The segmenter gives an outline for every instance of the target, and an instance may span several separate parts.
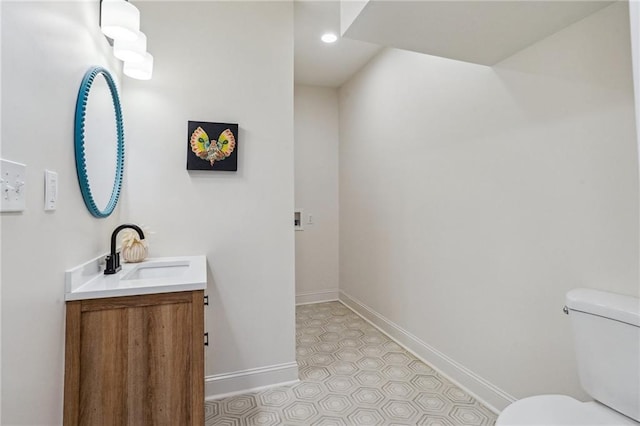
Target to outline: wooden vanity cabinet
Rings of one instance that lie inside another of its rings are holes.
[[[71,301],[66,304],[66,339],[64,401],[64,426],[70,426],[125,426],[202,426],[204,422],[204,312],[203,291],[194,291]]]

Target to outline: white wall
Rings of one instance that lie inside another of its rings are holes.
[[[640,123],[640,2],[637,0],[629,0],[630,31],[631,39],[633,73],[635,101],[636,123]],[[640,128],[636,125],[637,143],[640,148]]]
[[[84,73],[91,65],[102,65],[112,70],[118,80],[119,70],[114,64],[107,41],[100,33],[98,26],[99,1],[85,2],[2,2],[1,40],[2,56],[2,158],[27,164],[27,210],[22,213],[5,213],[1,214],[2,304],[2,425],[59,425],[62,421],[64,357],[64,271],[108,250],[110,232],[118,222],[118,210],[107,220],[94,219],[88,212],[83,203],[76,176],[73,143],[74,114],[77,94]],[[44,168],[59,172],[58,205],[56,212],[43,212]]]
[[[0,425],[2,420],[2,394],[1,396],[2,380],[2,321],[1,323],[2,315],[2,280],[1,275],[2,267],[1,246],[1,242],[0,244]],[[2,99],[2,53],[2,46],[0,41],[0,99]],[[0,135],[1,137],[2,121],[2,103],[0,100]],[[0,25],[2,21],[2,6],[0,3]],[[1,219],[0,220],[0,242],[1,240],[2,234]],[[1,140],[0,142],[0,152],[1,150]],[[1,32],[1,26],[0,29]]]
[[[569,323],[562,311],[565,293],[573,287],[589,287],[627,294],[638,294],[638,179],[627,3],[619,2],[513,56],[492,68],[397,50],[385,50],[340,90],[340,289],[447,357],[515,398],[540,393],[563,393],[583,397],[578,384]]]
[[[312,86],[295,85],[295,125],[295,207],[304,209],[303,230],[295,233],[296,279],[296,302],[301,303],[335,299],[338,295],[338,155],[339,151],[338,120],[338,89]],[[312,224],[308,223],[309,215],[312,215]]]
[[[296,380],[295,345],[294,232],[291,218],[294,207],[293,167],[293,5],[286,2],[181,2],[139,2],[142,29],[148,36],[149,49],[155,57],[154,75],[151,81],[125,80],[124,100],[129,126],[128,197],[122,214],[128,219],[151,227],[150,256],[205,254],[208,258],[210,307],[206,310],[206,325],[211,344],[206,352],[207,395],[288,380]],[[187,172],[187,120],[239,123],[238,172]],[[260,375],[245,370],[259,368]],[[241,372],[240,376],[229,377],[232,372]]]

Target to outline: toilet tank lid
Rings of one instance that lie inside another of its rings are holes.
[[[623,295],[591,289],[580,288],[569,291],[566,296],[566,305],[571,310],[579,311],[612,319],[640,327],[640,299],[632,296]]]

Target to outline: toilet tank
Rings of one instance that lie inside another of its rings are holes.
[[[591,289],[574,289],[566,294],[566,303],[573,330],[580,383],[585,391],[597,401],[640,422],[640,299]]]

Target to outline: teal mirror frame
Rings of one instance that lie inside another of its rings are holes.
[[[75,113],[74,139],[76,168],[79,183],[84,202],[88,210],[94,217],[101,218],[108,217],[116,207],[121,190],[124,167],[124,131],[121,105],[116,85],[109,71],[102,67],[94,66],[89,69],[84,76],[78,94]],[[87,172],[85,153],[85,123],[86,109],[90,91],[93,82],[98,75],[103,75],[109,87],[115,112],[117,136],[117,160],[115,177],[110,199],[104,210],[100,210],[96,203],[92,194]]]

